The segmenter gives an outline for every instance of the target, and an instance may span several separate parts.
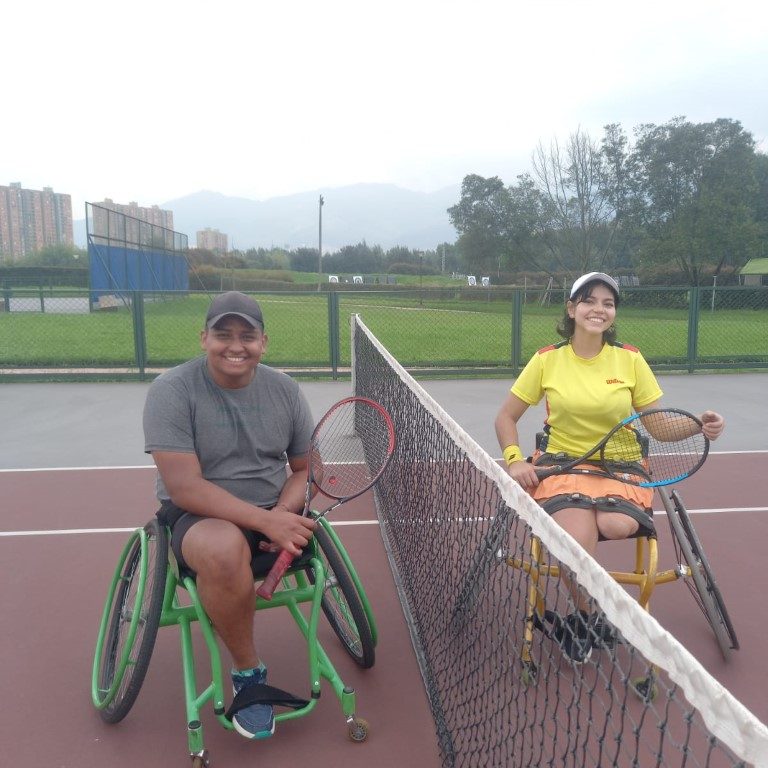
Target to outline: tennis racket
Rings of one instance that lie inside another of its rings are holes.
[[[315,489],[336,502],[317,516],[321,518],[340,505],[362,494],[374,485],[382,475],[394,451],[395,437],[393,422],[387,411],[378,403],[367,398],[349,397],[335,404],[322,418],[315,428],[311,440],[308,459],[308,474],[303,515],[308,516]],[[269,573],[255,592],[264,599],[270,600],[276,587],[294,558],[288,550],[282,550]]]
[[[580,457],[572,459],[556,454],[553,458],[557,463],[552,466],[541,466],[536,469],[539,479],[558,474],[588,474],[609,477],[631,485],[643,487],[658,487],[673,484],[690,476],[704,464],[709,450],[709,440],[702,432],[702,423],[698,418],[682,410],[670,408],[657,408],[634,414],[620,422],[595,446]]]

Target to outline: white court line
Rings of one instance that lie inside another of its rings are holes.
[[[66,535],[78,535],[120,533],[132,533],[137,527],[129,528],[94,528],[72,529],[35,530],[19,531],[0,531],[0,538],[5,537],[59,536]],[[690,515],[701,514],[729,513],[742,512],[768,512],[768,507],[744,507],[742,508],[719,508],[688,510]],[[340,521],[332,523],[333,527],[350,526],[380,525],[378,520],[353,520],[351,521]],[[654,511],[654,515],[662,515],[666,514],[665,510]],[[472,518],[471,522],[477,522],[484,519]],[[469,518],[462,521],[469,522]]]
[[[706,508],[691,510],[687,510],[689,514],[709,514],[739,512],[768,512],[768,507],[730,507],[728,508]],[[666,510],[654,510],[653,515],[666,515]]]
[[[117,533],[130,533],[136,530],[138,526],[127,528],[94,528],[72,529],[35,530],[19,531],[0,531],[0,537],[48,536],[59,535],[75,535],[94,534]],[[358,520],[356,521],[339,521],[332,524],[335,527],[342,526],[379,525],[378,520]]]
[[[155,464],[148,464],[146,465],[132,465],[98,466],[60,467],[0,469],[0,473],[14,473],[57,472],[80,471],[104,471],[145,469],[156,470]],[[768,454],[768,449],[756,449],[754,450],[726,451],[710,451],[709,456],[728,455]],[[504,460],[500,457],[494,460],[500,463]]]
[[[55,472],[80,471],[109,470],[149,469],[155,470],[156,468],[154,464],[150,465],[104,466],[63,467],[33,468],[0,469],[0,473],[8,473]]]

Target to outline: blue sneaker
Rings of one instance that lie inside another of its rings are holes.
[[[269,737],[274,733],[275,725],[273,706],[265,704],[253,704],[234,714],[232,720],[235,730],[243,736],[250,739],[264,739]],[[233,670],[231,674],[235,695],[241,690],[251,685],[266,683],[267,675],[267,669],[263,663],[253,670],[237,671]]]

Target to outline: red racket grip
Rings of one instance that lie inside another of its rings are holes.
[[[288,550],[282,549],[268,574],[256,591],[257,595],[267,600],[271,600],[276,587],[286,571],[293,561],[294,557]]]

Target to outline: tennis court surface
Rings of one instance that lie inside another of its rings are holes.
[[[679,487],[712,566],[742,647],[725,661],[704,615],[682,581],[656,587],[651,602],[652,616],[682,644],[683,654],[662,630],[646,642],[659,644],[661,659],[640,641],[597,651],[582,668],[569,664],[547,638],[532,641],[539,677],[533,686],[521,683],[520,665],[529,577],[499,560],[495,546],[485,558],[488,541],[522,557],[531,537],[525,504],[513,503],[502,542],[490,535],[508,494],[451,427],[436,428],[436,415],[420,409],[401,413],[400,434],[408,449],[379,491],[380,524],[371,493],[334,512],[333,521],[367,588],[380,628],[376,664],[370,671],[357,669],[325,626],[321,638],[344,679],[358,691],[358,714],[371,722],[368,742],[350,743],[336,699],[329,692],[310,716],[283,724],[270,741],[251,743],[218,726],[212,716],[203,724],[213,766],[311,761],[314,766],[633,765],[739,765],[738,757],[723,738],[748,751],[764,743],[768,706],[768,661],[764,654],[766,574],[762,565],[768,530],[768,447],[712,454],[703,470]],[[90,441],[99,433],[105,445],[87,448],[97,460],[83,460],[78,408],[94,413],[93,402],[75,395],[83,385],[61,385],[71,408],[61,432],[49,431],[26,468],[17,453],[11,470],[0,472],[4,629],[1,640],[4,692],[0,722],[5,764],[25,766],[188,766],[179,642],[176,629],[160,631],[147,678],[133,710],[119,726],[104,725],[90,703],[90,669],[99,618],[112,570],[130,529],[144,524],[154,511],[154,474],[130,433],[125,440],[103,412],[84,427]],[[272,610],[256,623],[261,652],[270,666],[270,682],[302,695],[307,682],[302,643],[290,618]],[[355,385],[397,411],[408,397],[381,373],[367,382],[358,374]],[[658,673],[659,695],[650,705],[630,692],[625,679],[670,662],[680,667]],[[626,639],[634,613],[598,584],[599,605]],[[304,384],[316,416],[351,390],[348,384]],[[600,545],[600,559],[608,566],[626,568],[633,556],[632,541]],[[674,566],[675,552],[663,513],[657,516],[662,569]],[[113,424],[130,417],[143,398],[140,386],[114,407]],[[549,607],[568,599],[554,580],[542,587]],[[768,765],[768,754],[751,754],[743,764]],[[576,561],[575,571],[586,586],[592,571]],[[58,464],[40,464],[47,449],[62,457]],[[457,391],[476,392],[476,382],[454,382]],[[552,543],[551,550],[566,564],[569,553]],[[99,449],[112,467],[98,468]],[[491,423],[498,400],[486,404]],[[408,605],[406,621],[396,583]]]

